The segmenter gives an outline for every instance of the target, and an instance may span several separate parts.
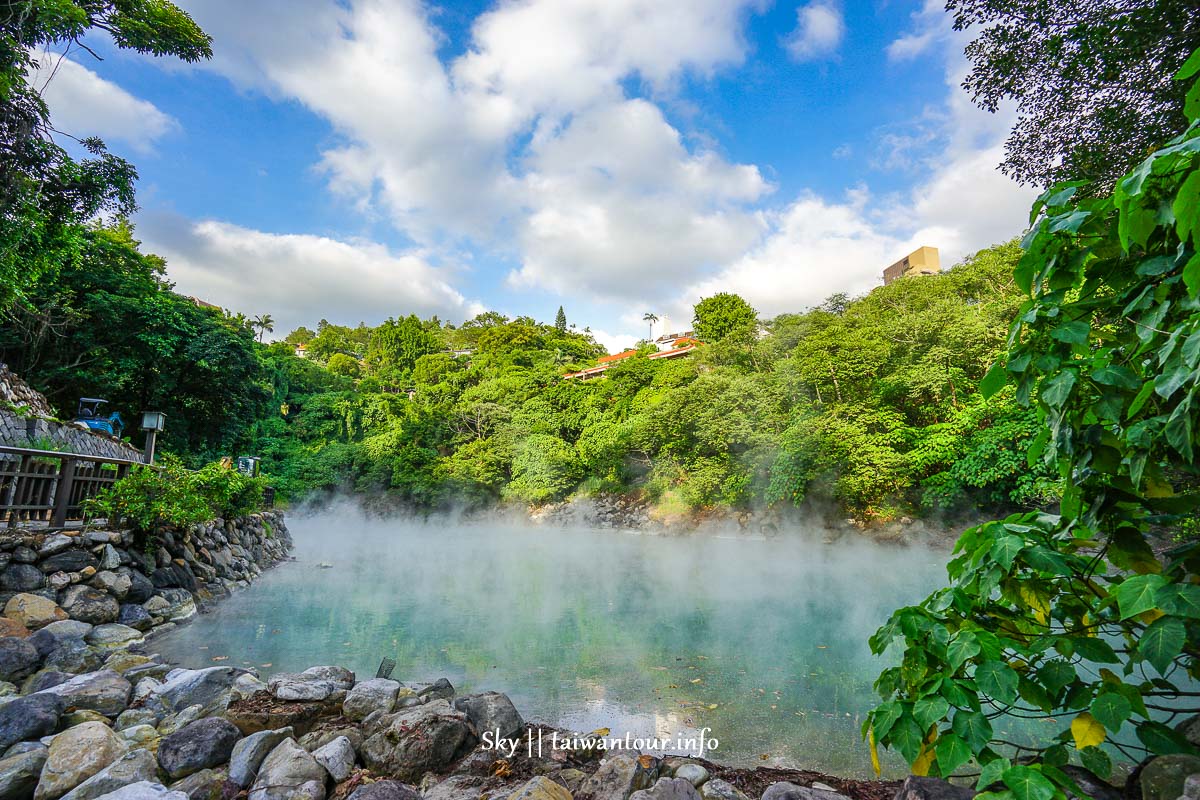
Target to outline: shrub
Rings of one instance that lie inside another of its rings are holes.
[[[265,483],[263,479],[246,476],[217,462],[213,462],[190,474],[188,478],[195,493],[204,499],[215,516],[228,519],[244,516],[257,510],[261,504]]]

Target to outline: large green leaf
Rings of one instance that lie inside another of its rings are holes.
[[[979,653],[982,648],[974,634],[968,631],[960,631],[953,636],[947,646],[947,661],[952,671],[955,671],[965,662]]]
[[[1056,790],[1052,782],[1045,777],[1041,772],[1029,766],[1017,765],[1009,768],[1003,773],[1002,780],[1007,787],[1012,791],[1016,800],[1052,800],[1055,796]]]
[[[1186,629],[1182,621],[1177,618],[1165,616],[1155,621],[1143,631],[1137,646],[1138,652],[1146,658],[1161,674],[1165,674],[1174,660],[1181,652],[1186,639]]]
[[[973,756],[972,748],[962,739],[953,732],[940,737],[936,745],[935,751],[939,770],[943,777],[949,776]]]
[[[873,728],[877,740],[883,740],[887,735],[895,723],[902,715],[904,710],[900,703],[890,700],[879,705],[874,711]]]
[[[1111,692],[1107,692],[1099,695],[1094,699],[1089,708],[1092,715],[1099,722],[1110,732],[1117,732],[1131,714],[1131,705],[1125,697]]]
[[[940,694],[921,698],[915,703],[913,709],[913,715],[922,729],[927,729],[932,725],[946,717],[949,711],[949,704]]]
[[[888,743],[895,747],[910,763],[916,759],[921,749],[925,733],[910,714],[904,714],[891,729],[888,739]]]
[[[1157,606],[1168,614],[1190,618],[1200,618],[1200,587],[1192,584],[1171,583],[1159,589],[1156,596]]]
[[[1006,570],[1010,568],[1015,557],[1026,544],[1021,537],[1011,534],[1002,534],[996,538],[990,550],[990,555],[1000,566]]]
[[[978,752],[988,745],[993,735],[992,727],[986,716],[981,711],[957,711],[952,722],[952,730],[972,747],[974,751]]]
[[[1014,670],[1002,661],[990,660],[979,664],[976,668],[974,677],[980,690],[1002,704],[1012,704],[1017,698],[1018,676]]]
[[[1126,619],[1157,607],[1157,591],[1167,584],[1166,579],[1159,575],[1151,574],[1130,577],[1114,588],[1112,593],[1116,597],[1122,620]]]

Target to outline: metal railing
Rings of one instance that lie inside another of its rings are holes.
[[[126,475],[132,466],[142,463],[133,460],[4,446],[0,446],[0,522],[6,520],[10,528],[22,523],[39,522],[54,528],[65,527],[68,521],[82,520],[84,502]]]

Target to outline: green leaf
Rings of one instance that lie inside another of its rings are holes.
[[[1007,787],[1012,791],[1016,800],[1052,800],[1057,792],[1054,785],[1039,771],[1032,767],[1017,765],[1009,768],[1003,773],[1002,780]]]
[[[1200,293],[1200,252],[1196,252],[1186,263],[1182,273],[1184,283],[1190,296],[1195,297]]]
[[[888,738],[888,743],[895,747],[909,763],[915,761],[920,752],[924,737],[924,732],[918,725],[911,715],[905,714],[893,727]]]
[[[1152,623],[1142,634],[1138,642],[1137,649],[1161,674],[1165,674],[1174,660],[1181,652],[1186,639],[1186,629],[1182,621],[1174,617],[1164,616]]]
[[[1011,762],[1008,758],[998,757],[990,761],[982,767],[979,777],[976,784],[976,790],[982,791],[995,784],[1001,780],[1004,773],[1012,766]]]
[[[1051,337],[1059,341],[1072,344],[1085,344],[1087,343],[1090,326],[1088,322],[1081,320],[1076,320],[1064,324],[1051,331]]]
[[[1083,749],[1080,753],[1081,760],[1084,767],[1101,779],[1106,780],[1111,776],[1112,768],[1112,762],[1108,755],[1099,747],[1094,746]]]
[[[1067,661],[1056,659],[1044,663],[1038,670],[1038,678],[1052,695],[1056,695],[1077,678],[1077,674],[1074,665]]]
[[[1126,367],[1115,365],[1110,365],[1094,370],[1091,374],[1091,378],[1094,382],[1104,385],[1113,386],[1124,389],[1131,390],[1138,388],[1141,382],[1133,371]]]
[[[1006,571],[1010,569],[1014,559],[1024,546],[1024,541],[1021,537],[1011,534],[1004,534],[997,537],[990,550],[990,556]]]
[[[943,777],[948,777],[959,767],[970,759],[973,755],[972,750],[965,741],[952,732],[942,736],[938,741],[935,749],[939,771]]]
[[[913,716],[922,729],[927,729],[933,724],[945,718],[949,711],[949,703],[939,695],[923,697],[914,704]]]
[[[1132,710],[1129,701],[1123,696],[1110,692],[1106,692],[1097,696],[1091,704],[1089,709],[1093,717],[1098,721],[1110,732],[1116,733],[1130,716]]]
[[[998,393],[1006,385],[1008,378],[1008,374],[1003,364],[996,362],[991,367],[981,380],[979,384],[979,391],[985,399],[989,399]]]
[[[904,708],[897,702],[892,700],[881,704],[874,710],[873,723],[873,729],[877,740],[883,740],[887,735],[896,721],[902,716]]]
[[[979,664],[976,668],[974,677],[980,690],[1002,704],[1012,704],[1017,698],[1018,674],[1003,661],[988,660]]]
[[[1173,78],[1176,80],[1186,80],[1200,73],[1200,49],[1194,50]]]
[[[952,671],[956,671],[965,662],[979,653],[981,648],[977,638],[969,631],[958,631],[947,645],[947,661]]]
[[[1162,723],[1150,721],[1139,724],[1136,729],[1137,738],[1153,753],[1159,755],[1164,755],[1180,753],[1194,753],[1195,749],[1185,737]]]
[[[1159,589],[1156,595],[1157,606],[1168,614],[1195,619],[1200,619],[1200,587],[1192,584],[1171,583]]]
[[[1052,409],[1060,409],[1066,401],[1077,380],[1076,372],[1070,369],[1062,371],[1043,383],[1040,392],[1041,401]]]
[[[1112,594],[1116,597],[1122,621],[1140,613],[1156,608],[1156,593],[1167,583],[1166,579],[1159,575],[1152,574],[1148,575],[1140,575],[1127,578],[1112,590]]]
[[[993,729],[987,717],[981,711],[957,711],[952,722],[952,730],[960,737],[970,745],[973,751],[980,752],[990,743],[993,735]]]
[[[1069,641],[1077,653],[1084,658],[1095,663],[1108,664],[1119,663],[1119,659],[1111,646],[1106,642],[1098,638],[1086,637],[1072,637]]]

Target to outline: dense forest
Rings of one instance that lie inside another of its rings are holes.
[[[1030,505],[1054,499],[1054,476],[1026,465],[1023,453],[1038,430],[1035,415],[1006,397],[984,402],[976,386],[1002,347],[1020,295],[1011,277],[1020,249],[1014,242],[985,250],[941,275],[904,279],[855,299],[835,295],[818,308],[762,321],[739,297],[721,294],[698,305],[695,326],[706,342],[682,359],[649,359],[653,343],[591,381],[563,377],[593,364],[605,350],[563,314],[553,325],[489,312],[457,325],[400,315],[371,328],[319,323],[272,344],[259,343],[255,328],[267,323],[207,307],[173,292],[161,260],[141,253],[128,225],[86,227],[84,257],[28,287],[25,302],[0,333],[0,356],[67,412],[77,396],[103,395],[127,413],[155,406],[169,415],[164,446],[195,466],[223,455],[258,454],[270,479],[284,495],[297,500],[313,492],[350,491],[385,496],[419,508],[558,501],[574,494],[637,492],[668,510],[821,502],[862,518],[886,518],[941,509]]]

